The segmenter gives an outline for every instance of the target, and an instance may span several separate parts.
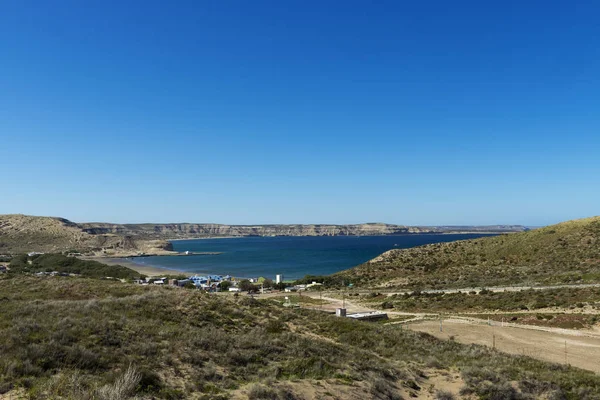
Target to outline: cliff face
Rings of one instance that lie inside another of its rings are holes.
[[[433,228],[409,227],[400,225],[380,224],[332,225],[242,225],[204,224],[192,224],[188,223],[174,224],[117,224],[95,223],[85,223],[80,225],[84,231],[93,234],[103,234],[134,235],[146,238],[167,238],[172,239],[202,237],[216,237],[267,236],[349,236],[388,235],[414,233],[433,233],[442,231]]]

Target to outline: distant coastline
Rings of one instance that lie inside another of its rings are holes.
[[[259,238],[267,238],[304,237],[375,237],[382,236],[391,237],[414,236],[441,235],[474,234],[491,235],[496,235],[517,233],[520,231],[484,231],[470,230],[458,231],[422,232],[408,232],[389,234],[365,234],[361,235],[357,234],[344,235],[346,234],[322,235],[251,235],[229,236],[210,236],[178,238],[170,239],[171,238],[163,239],[168,242],[173,242],[195,240],[218,239],[236,239]]]
[[[252,237],[250,236],[204,236],[202,237],[190,237],[182,238],[168,239],[164,239],[169,242],[181,241],[192,240],[215,239],[232,239],[239,238]]]

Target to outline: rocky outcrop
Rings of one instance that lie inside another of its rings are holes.
[[[409,233],[429,233],[435,231],[429,228],[419,228],[385,224],[334,225],[234,225],[212,224],[192,224],[188,223],[174,224],[105,224],[87,223],[81,225],[84,231],[93,234],[114,234],[121,235],[125,234],[151,238],[167,238],[222,237],[263,236],[337,236],[360,235],[387,235]]]
[[[84,231],[93,234],[134,235],[138,237],[149,238],[179,239],[184,238],[223,237],[266,236],[362,236],[385,235],[462,232],[504,232],[525,230],[523,226],[455,227],[430,227],[408,226],[379,223],[374,223],[343,225],[314,224],[256,225],[194,224],[190,223],[168,224],[118,224],[96,223],[85,223],[80,225]]]

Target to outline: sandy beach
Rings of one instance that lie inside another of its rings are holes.
[[[185,272],[164,268],[139,264],[134,262],[129,259],[125,258],[92,257],[81,257],[79,258],[97,261],[109,265],[121,265],[134,270],[142,274],[149,276],[172,275],[185,275]]]

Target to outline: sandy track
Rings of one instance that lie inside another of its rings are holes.
[[[448,340],[451,336],[458,342],[468,344],[472,343],[493,347],[495,337],[495,346],[498,350],[512,354],[524,355],[550,362],[561,363],[567,363],[574,366],[600,373],[600,337],[578,336],[553,331],[551,332],[522,328],[494,326],[467,323],[463,320],[455,320],[449,319],[443,321],[443,332],[440,332],[440,321],[430,320],[408,324],[410,329],[428,333],[438,338]]]

